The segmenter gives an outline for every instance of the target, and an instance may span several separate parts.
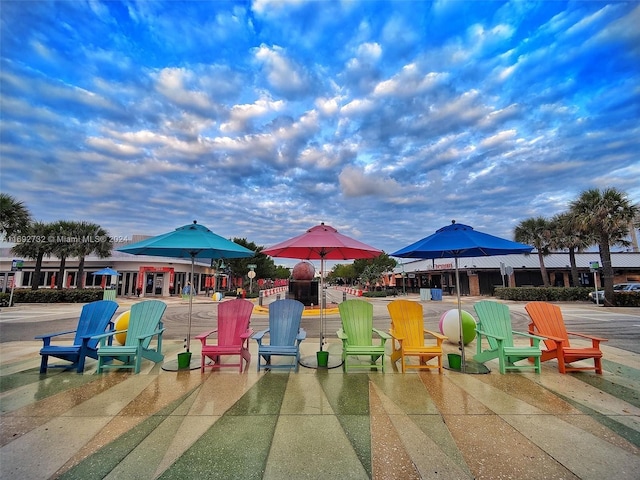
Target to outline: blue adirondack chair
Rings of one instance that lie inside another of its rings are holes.
[[[251,315],[254,307],[252,302],[242,299],[235,299],[218,304],[217,328],[194,337],[202,342],[201,357],[201,373],[205,368],[238,367],[242,373],[243,365],[243,360],[248,364],[251,358],[249,350],[249,339],[253,332],[249,327]],[[239,355],[239,363],[220,363],[220,356],[234,356]],[[217,344],[208,343],[208,338],[217,332]],[[206,358],[212,359],[212,364],[205,364]]]
[[[501,374],[505,374],[507,370],[529,370],[533,369],[536,373],[540,373],[541,350],[539,344],[543,337],[513,330],[508,306],[494,301],[481,301],[473,305],[479,320],[476,327],[477,337],[477,353],[473,359],[482,363],[495,358],[499,359],[499,370]],[[534,345],[514,345],[514,335],[525,337]],[[525,363],[517,366],[516,362],[530,359],[534,359],[534,364]],[[483,347],[483,338],[487,339]]]
[[[337,335],[343,342],[342,358],[343,362],[343,371],[348,372],[349,365],[353,368],[365,368],[369,369],[377,366],[377,359],[381,359],[381,368],[384,373],[384,364],[385,342],[391,338],[389,334],[373,327],[373,307],[371,303],[357,298],[339,303],[339,311],[341,319],[342,328],[338,330]],[[370,356],[370,363],[349,363],[349,357],[358,357],[360,356]],[[374,345],[374,333],[381,339],[379,345]]]
[[[109,329],[113,329],[112,318],[118,307],[117,302],[106,300],[99,300],[83,306],[76,330],[72,330],[37,336],[34,338],[43,340],[43,346],[40,351],[41,359],[40,373],[46,373],[48,368],[76,368],[77,373],[82,373],[84,369],[86,356],[97,359],[97,351],[98,339],[91,338],[96,335],[104,333]],[[51,338],[64,335],[75,333],[75,337],[72,345],[51,345]],[[54,365],[48,366],[48,361],[50,356],[70,362],[72,364]]]
[[[162,335],[164,331],[162,320],[166,307],[164,302],[156,300],[149,300],[137,303],[131,306],[128,328],[122,331],[115,331],[93,337],[100,340],[100,345],[98,349],[98,368],[96,372],[100,373],[105,369],[132,369],[139,374],[143,357],[156,363],[161,362],[164,358],[162,352]],[[126,339],[124,345],[108,345],[107,340],[116,334],[126,332]],[[154,347],[150,344],[154,336],[158,338]],[[121,363],[114,363],[110,360],[116,360]]]
[[[269,305],[269,328],[258,332],[252,337],[258,344],[258,358],[257,367],[258,373],[262,366],[262,358],[265,362],[265,368],[272,369],[289,369],[293,368],[297,373],[300,356],[299,344],[306,338],[306,331],[300,327],[304,306],[301,302],[291,299],[284,299],[273,302]],[[271,364],[271,356],[294,357],[294,364]],[[268,334],[269,340],[268,344],[262,342]]]

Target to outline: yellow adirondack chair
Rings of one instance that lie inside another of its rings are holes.
[[[477,337],[477,353],[473,359],[482,363],[497,358],[499,362],[499,370],[501,374],[505,374],[507,370],[535,370],[536,373],[540,373],[540,361],[541,357],[540,342],[544,338],[531,334],[512,330],[510,314],[508,306],[492,301],[481,301],[473,305],[479,320],[476,327]],[[514,345],[514,334],[529,338],[532,345]],[[533,359],[533,366],[528,362],[523,365],[516,365],[517,361]],[[483,347],[483,337],[486,341],[487,348]]]
[[[421,303],[402,299],[391,301],[387,306],[391,319],[391,328],[389,332],[393,338],[391,360],[395,364],[400,358],[403,373],[408,369],[437,369],[441,374],[443,369],[443,351],[442,344],[447,337],[424,328],[423,309]],[[407,357],[418,357],[418,364],[406,363]],[[429,337],[437,343],[425,343]],[[436,364],[427,363],[435,358]]]
[[[339,306],[342,328],[336,333],[343,343],[342,359],[343,363],[343,371],[347,372],[349,367],[356,368],[369,368],[377,367],[377,360],[381,358],[381,368],[384,373],[384,364],[385,342],[391,338],[388,334],[373,327],[373,306],[367,301],[356,299],[343,301]],[[369,364],[357,363],[348,363],[349,357],[358,357],[360,356],[370,356],[371,360]],[[374,333],[380,338],[380,345],[373,345]]]

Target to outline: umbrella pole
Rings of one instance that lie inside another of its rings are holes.
[[[460,292],[460,284],[458,264],[458,259],[459,258],[455,257],[455,275],[456,283],[457,305],[459,320],[459,342],[461,353],[461,372],[465,372],[465,351],[463,339],[463,327],[462,314]]]
[[[191,259],[192,263],[191,264],[191,287],[189,293],[189,301],[188,324],[188,335],[186,341],[186,351],[189,352],[190,350],[190,337],[191,329],[192,309],[193,297],[194,283],[195,285],[194,278],[194,266],[195,258],[192,254]]]
[[[320,271],[321,276],[319,297],[320,307],[320,351],[323,351],[324,337],[324,276],[324,257],[321,257],[321,273]]]

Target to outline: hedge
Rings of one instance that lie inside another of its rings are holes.
[[[579,301],[591,301],[587,295],[594,290],[589,287],[496,287],[494,295],[498,298],[505,300],[518,301],[539,301],[556,302]],[[625,292],[627,293],[614,292],[614,306],[640,306],[640,292]]]
[[[37,303],[87,303],[103,299],[103,289],[41,289],[37,290],[25,289],[14,289],[12,304]],[[0,293],[0,306],[7,306],[9,302],[10,293]]]

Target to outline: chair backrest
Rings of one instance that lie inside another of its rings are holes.
[[[269,305],[269,343],[273,346],[291,346],[295,345],[296,337],[299,333],[304,305],[302,302],[291,299],[276,300]]]
[[[372,345],[373,337],[373,308],[372,304],[366,301],[358,299],[350,299],[339,304],[339,310],[343,331],[347,336],[349,345]]]
[[[110,321],[119,306],[115,301],[105,300],[99,300],[87,304],[83,306],[77,327],[74,343],[74,345],[82,345],[82,337],[99,335],[105,332]],[[99,339],[91,339],[88,343],[89,348],[96,349]]]
[[[391,301],[387,306],[391,319],[391,328],[397,335],[403,338],[404,345],[409,346],[424,346],[424,329],[423,306],[418,302],[402,299]]]
[[[542,336],[547,335],[560,338],[566,341],[565,346],[569,346],[569,338],[563,318],[561,310],[558,306],[545,302],[531,302],[524,306],[538,333]],[[546,340],[545,344],[549,350],[556,349],[556,343],[551,340]]]
[[[484,331],[489,334],[503,338],[503,346],[513,346],[514,344],[512,327],[509,306],[493,301],[484,300],[474,304],[474,309],[478,317],[478,329]],[[488,336],[487,339],[489,344],[492,349],[498,348],[498,343],[495,338]]]
[[[166,308],[166,304],[158,300],[148,300],[131,305],[130,315],[127,333],[125,343],[126,346],[137,346],[138,342],[137,337],[153,333],[158,327]],[[152,339],[150,336],[143,343],[144,348],[148,347]]]
[[[249,327],[251,315],[254,307],[253,303],[245,299],[235,299],[218,304],[218,315],[217,324],[218,330],[217,334],[219,346],[238,346],[242,344],[241,334],[245,333]]]

